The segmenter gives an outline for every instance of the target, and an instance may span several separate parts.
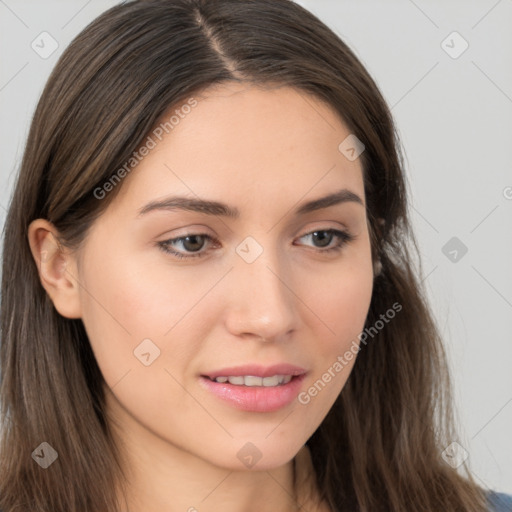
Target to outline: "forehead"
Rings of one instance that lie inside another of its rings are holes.
[[[271,201],[281,198],[289,201],[308,194],[319,195],[345,186],[364,197],[364,190],[360,160],[348,160],[338,147],[351,133],[338,114],[325,103],[306,93],[290,87],[276,86],[260,87],[229,83],[207,89],[193,97],[194,102],[184,100],[182,105],[195,105],[186,108],[176,105],[162,116],[154,130],[150,133],[152,149],[140,161],[123,183],[120,199],[132,208],[146,199],[151,199],[175,192],[225,201],[236,200],[242,193],[246,205],[254,203],[257,199]]]

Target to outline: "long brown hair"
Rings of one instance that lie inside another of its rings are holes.
[[[334,511],[451,512],[459,511],[482,512],[485,508],[484,495],[468,475],[462,477],[440,455],[454,437],[448,377],[441,341],[419,280],[421,266],[410,225],[400,143],[389,110],[372,78],[345,43],[312,14],[289,0],[139,0],[114,7],[92,22],[63,53],[48,81],[35,113],[5,225],[1,303],[1,408],[0,509],[39,512],[118,511],[113,487],[123,478],[120,461],[105,415],[103,381],[81,320],[59,316],[42,285],[27,241],[27,225],[36,218],[46,218],[59,230],[63,246],[79,248],[89,228],[119,192],[121,182],[100,200],[95,193],[132,155],[164,112],[213,84],[229,81],[287,85],[327,102],[365,146],[362,159],[373,259],[382,261],[382,272],[376,278],[366,326],[369,330],[394,303],[402,306],[398,314],[363,345],[348,381],[326,418],[308,441],[321,495]],[[43,471],[32,459],[32,451],[45,441],[59,453],[58,461]]]

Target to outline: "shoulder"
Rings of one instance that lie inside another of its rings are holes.
[[[512,512],[512,495],[494,492],[490,492],[488,496],[489,512]]]

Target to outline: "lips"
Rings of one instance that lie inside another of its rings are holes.
[[[274,412],[291,404],[295,399],[300,391],[306,372],[304,368],[288,364],[278,364],[266,367],[255,365],[248,365],[219,369],[200,376],[200,383],[205,389],[218,398],[236,408],[247,412]]]

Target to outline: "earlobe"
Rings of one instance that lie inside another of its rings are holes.
[[[57,230],[50,222],[44,219],[37,219],[30,223],[28,231],[28,239],[33,258],[37,267],[41,283],[48,294],[58,312],[66,318],[81,318],[79,286],[77,278],[76,257],[59,243]]]

